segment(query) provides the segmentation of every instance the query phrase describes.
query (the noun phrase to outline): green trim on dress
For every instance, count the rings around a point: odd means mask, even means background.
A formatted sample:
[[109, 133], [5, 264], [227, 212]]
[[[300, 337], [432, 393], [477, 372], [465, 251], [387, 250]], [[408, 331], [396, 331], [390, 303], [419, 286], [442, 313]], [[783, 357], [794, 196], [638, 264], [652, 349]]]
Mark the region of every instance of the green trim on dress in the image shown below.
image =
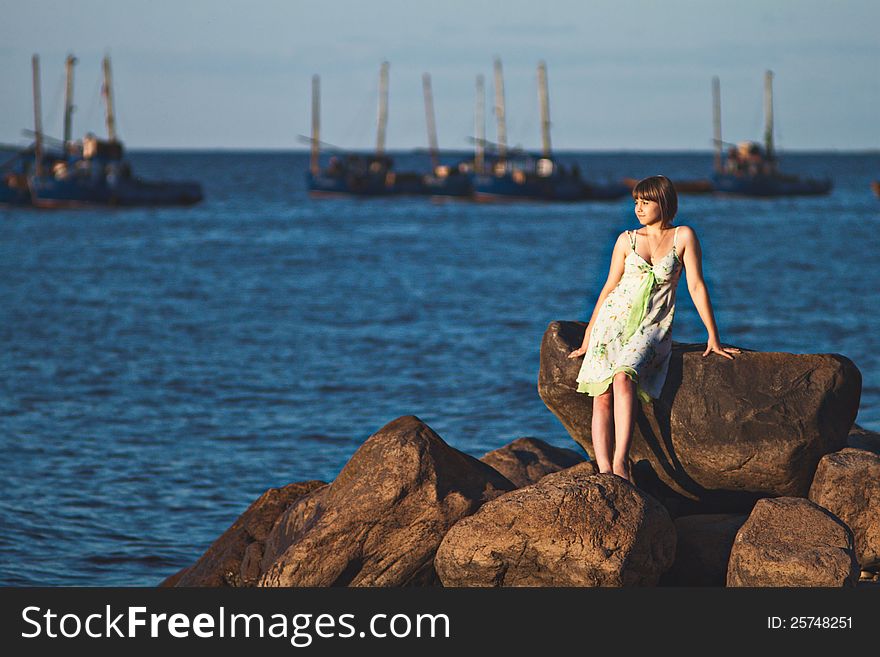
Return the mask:
[[612, 374], [608, 378], [603, 381], [597, 382], [578, 382], [577, 392], [585, 393], [592, 397], [598, 396], [604, 393], [611, 384], [615, 375], [620, 372], [624, 372], [636, 385], [636, 392], [639, 399], [645, 403], [651, 403], [652, 399], [641, 387], [638, 382], [638, 374], [634, 368], [627, 366], [620, 366], [614, 370]]

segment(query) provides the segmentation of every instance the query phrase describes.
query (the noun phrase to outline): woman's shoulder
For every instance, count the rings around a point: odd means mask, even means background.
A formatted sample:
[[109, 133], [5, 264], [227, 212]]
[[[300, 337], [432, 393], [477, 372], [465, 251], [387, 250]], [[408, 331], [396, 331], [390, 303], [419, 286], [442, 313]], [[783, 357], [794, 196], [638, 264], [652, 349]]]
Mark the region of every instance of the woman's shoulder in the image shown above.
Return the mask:
[[679, 225], [677, 226], [673, 226], [677, 231], [677, 236], [678, 240], [688, 240], [692, 239], [696, 236], [696, 232], [692, 227], [685, 225]]

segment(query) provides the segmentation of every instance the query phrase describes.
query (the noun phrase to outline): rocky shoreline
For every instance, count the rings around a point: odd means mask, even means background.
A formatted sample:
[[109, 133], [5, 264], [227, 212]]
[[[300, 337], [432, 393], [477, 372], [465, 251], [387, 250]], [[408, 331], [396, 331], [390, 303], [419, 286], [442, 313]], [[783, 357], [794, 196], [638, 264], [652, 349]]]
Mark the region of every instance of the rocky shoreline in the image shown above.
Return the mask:
[[[480, 586], [863, 586], [877, 584], [880, 565], [880, 435], [854, 426], [861, 390], [861, 373], [849, 359], [835, 354], [791, 354], [744, 351], [735, 361], [701, 357], [702, 346], [675, 344], [662, 398], [640, 407], [633, 438], [634, 485], [612, 474], [600, 474], [579, 452], [555, 447], [535, 438], [521, 438], [478, 459], [453, 448], [416, 416], [398, 417], [368, 438], [332, 482], [308, 481], [268, 490], [245, 511], [196, 563], [167, 578], [159, 586]], [[538, 394], [590, 457], [590, 400], [574, 390], [579, 361], [565, 357], [583, 339], [584, 323], [552, 322], [543, 336]]]

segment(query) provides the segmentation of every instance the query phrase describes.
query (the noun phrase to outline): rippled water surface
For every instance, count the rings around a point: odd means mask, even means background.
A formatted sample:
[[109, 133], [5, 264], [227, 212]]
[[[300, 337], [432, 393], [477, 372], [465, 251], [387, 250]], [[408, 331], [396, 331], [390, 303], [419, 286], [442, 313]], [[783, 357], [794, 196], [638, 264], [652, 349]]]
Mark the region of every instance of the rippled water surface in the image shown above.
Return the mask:
[[[536, 386], [540, 340], [549, 321], [587, 319], [607, 273], [614, 236], [637, 225], [629, 201], [564, 205], [435, 203], [423, 199], [311, 201], [304, 193], [304, 154], [143, 153], [132, 156], [135, 172], [146, 178], [193, 177], [205, 184], [207, 201], [193, 208], [65, 211], [0, 210], [0, 381], [0, 443], [5, 464], [0, 475], [0, 585], [152, 585], [192, 561], [266, 488], [313, 478], [331, 480], [368, 435], [402, 414], [418, 414], [451, 445], [476, 456], [526, 434], [574, 448], [565, 430], [538, 398]], [[798, 155], [782, 160], [787, 171], [833, 175], [837, 187], [829, 197], [763, 200], [681, 196], [678, 223], [694, 226], [703, 244], [705, 272], [723, 341], [756, 350], [844, 353], [864, 375], [859, 424], [880, 431], [880, 331], [877, 327], [880, 201], [870, 193], [869, 181], [880, 176], [880, 155]], [[660, 172], [679, 178], [704, 178], [712, 164], [710, 155], [572, 154], [595, 177], [645, 176]], [[673, 336], [681, 342], [706, 341], [704, 328], [681, 282]], [[424, 166], [419, 156], [405, 155], [399, 164]]]

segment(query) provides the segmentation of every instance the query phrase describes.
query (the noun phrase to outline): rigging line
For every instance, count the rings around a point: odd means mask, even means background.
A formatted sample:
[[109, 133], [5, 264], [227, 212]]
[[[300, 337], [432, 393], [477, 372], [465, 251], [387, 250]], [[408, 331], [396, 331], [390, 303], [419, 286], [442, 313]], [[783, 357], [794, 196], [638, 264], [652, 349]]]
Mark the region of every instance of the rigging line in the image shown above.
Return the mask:
[[541, 141], [540, 134], [540, 124], [537, 116], [538, 90], [537, 81], [533, 79], [531, 96], [532, 101], [528, 103], [528, 107], [527, 111], [518, 125], [518, 134], [520, 138], [520, 143], [534, 143], [535, 136], [537, 136], [539, 145]]
[[758, 102], [756, 106], [753, 105], [752, 130], [751, 135], [757, 135], [757, 137], [748, 137], [748, 141], [756, 141], [763, 144], [764, 127], [763, 106], [763, 97], [759, 97]]
[[375, 119], [375, 114], [378, 103], [378, 88], [373, 85], [361, 98], [360, 105], [354, 114], [350, 116], [349, 124], [343, 133], [342, 143], [345, 144], [345, 148], [352, 148], [353, 139], [357, 139], [356, 143], [360, 143], [364, 139], [369, 146], [370, 140], [365, 137], [368, 129], [372, 132], [375, 127], [375, 120], [371, 121], [366, 119], [371, 116]]
[[93, 123], [95, 111], [97, 106], [101, 101], [101, 87], [103, 83], [103, 73], [99, 70], [97, 79], [90, 96], [90, 101], [88, 110], [83, 124], [85, 129], [82, 133], [91, 132], [95, 134], [100, 134], [99, 130], [93, 129]]
[[62, 73], [59, 77], [56, 78], [56, 83], [54, 86], [54, 93], [49, 107], [49, 111], [45, 119], [45, 125], [48, 126], [52, 124], [55, 120], [59, 118], [59, 107], [62, 106], [62, 95], [66, 86], [66, 79], [65, 74]]
[[[120, 120], [120, 115], [124, 115], [124, 112], [119, 111], [120, 105], [119, 100], [120, 96], [119, 91], [120, 87], [119, 78], [114, 71], [112, 83], [112, 90], [114, 110], [114, 120], [117, 140], [122, 141], [122, 135], [126, 135], [124, 119]], [[124, 98], [124, 94], [120, 97]]]

